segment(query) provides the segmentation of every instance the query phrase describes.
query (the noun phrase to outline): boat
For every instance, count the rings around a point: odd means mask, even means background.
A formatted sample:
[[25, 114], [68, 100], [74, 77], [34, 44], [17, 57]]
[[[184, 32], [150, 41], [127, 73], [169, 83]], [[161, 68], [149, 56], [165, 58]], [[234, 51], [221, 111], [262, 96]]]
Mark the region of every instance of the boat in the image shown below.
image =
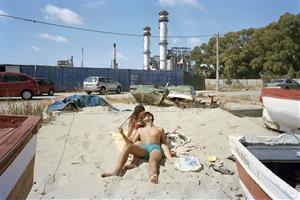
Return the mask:
[[295, 190], [295, 173], [298, 172], [298, 178], [300, 178], [300, 139], [299, 135], [291, 134], [282, 134], [278, 136], [259, 136], [261, 137], [250, 135], [245, 136], [233, 135], [229, 136], [231, 150], [234, 156], [239, 177], [240, 184], [246, 195], [246, 198], [251, 199], [300, 199], [300, 190]]
[[193, 101], [196, 97], [196, 94], [194, 89], [193, 86], [187, 85], [181, 85], [177, 86], [172, 86], [168, 87], [169, 93], [167, 97], [167, 98], [172, 99], [177, 99]]
[[0, 199], [25, 199], [30, 191], [33, 184], [33, 177], [35, 157], [37, 137], [36, 134], [42, 124], [42, 120], [41, 117], [31, 116], [1, 115], [0, 115]]
[[137, 102], [152, 105], [160, 105], [163, 101], [168, 96], [169, 92], [167, 86], [168, 86], [168, 82], [165, 87], [154, 85], [131, 85], [130, 88], [130, 92]]
[[299, 134], [300, 132], [300, 89], [294, 89], [272, 88], [264, 88], [261, 93], [261, 100], [264, 106], [263, 113], [263, 119], [266, 126], [267, 127], [278, 130], [284, 132], [296, 133]]

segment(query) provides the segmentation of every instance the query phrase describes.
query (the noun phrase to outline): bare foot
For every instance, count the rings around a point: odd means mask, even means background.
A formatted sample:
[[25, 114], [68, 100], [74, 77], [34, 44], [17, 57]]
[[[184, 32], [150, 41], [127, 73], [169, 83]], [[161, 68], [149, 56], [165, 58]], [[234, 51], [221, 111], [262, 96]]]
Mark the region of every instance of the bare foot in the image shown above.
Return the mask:
[[126, 164], [124, 168], [125, 170], [129, 170], [137, 167], [138, 166], [132, 163], [129, 164]]
[[112, 172], [110, 173], [103, 173], [102, 172], [101, 177], [105, 178], [103, 177], [116, 176], [120, 176], [120, 173]]
[[158, 184], [158, 176], [159, 175], [155, 174], [150, 177], [150, 181], [155, 184]]

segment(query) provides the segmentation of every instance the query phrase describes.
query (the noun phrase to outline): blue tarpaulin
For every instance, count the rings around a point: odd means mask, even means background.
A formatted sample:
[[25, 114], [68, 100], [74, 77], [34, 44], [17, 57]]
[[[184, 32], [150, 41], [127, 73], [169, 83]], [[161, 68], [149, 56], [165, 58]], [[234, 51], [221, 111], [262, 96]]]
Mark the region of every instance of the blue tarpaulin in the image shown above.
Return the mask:
[[[113, 110], [111, 111], [120, 111], [120, 110], [114, 107], [101, 97], [94, 95], [72, 95], [74, 96], [69, 96], [62, 100], [57, 100], [52, 104], [48, 107], [47, 112], [46, 110], [47, 113], [55, 111], [59, 111], [63, 110], [70, 105], [71, 106], [76, 110], [80, 108], [86, 107], [105, 106], [109, 107]], [[122, 111], [132, 111], [128, 109], [124, 110]]]

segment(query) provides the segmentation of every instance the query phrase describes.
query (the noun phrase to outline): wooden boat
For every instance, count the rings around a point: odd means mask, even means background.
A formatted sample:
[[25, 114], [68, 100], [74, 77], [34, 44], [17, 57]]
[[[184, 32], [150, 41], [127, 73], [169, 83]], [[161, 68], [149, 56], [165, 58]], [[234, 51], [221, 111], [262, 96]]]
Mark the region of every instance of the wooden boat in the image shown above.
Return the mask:
[[195, 91], [193, 87], [194, 86], [184, 85], [180, 85], [178, 86], [172, 86], [168, 87], [169, 93], [167, 97], [167, 98], [172, 99], [179, 99], [193, 101], [195, 99], [196, 95]]
[[294, 180], [295, 176], [293, 173], [298, 170], [298, 174], [300, 171], [300, 137], [292, 134], [283, 134], [277, 137], [273, 137], [238, 136], [234, 135], [229, 137], [231, 150], [236, 160], [236, 164], [240, 183], [248, 199], [300, 199], [300, 192], [295, 189]]
[[168, 96], [169, 92], [167, 88], [168, 84], [167, 82], [167, 85], [164, 87], [152, 85], [131, 85], [130, 88], [130, 92], [136, 100], [137, 102], [152, 105], [157, 105], [161, 104], [164, 99]]
[[4, 115], [0, 115], [0, 199], [25, 199], [30, 191], [33, 183], [33, 176], [36, 145], [37, 138], [36, 134], [39, 128], [41, 127], [42, 121], [40, 117], [30, 116], [22, 116]]
[[296, 89], [269, 88], [263, 88], [261, 95], [261, 99], [264, 106], [263, 115], [264, 122], [267, 127], [279, 130], [285, 132], [296, 133], [300, 133], [300, 90]]

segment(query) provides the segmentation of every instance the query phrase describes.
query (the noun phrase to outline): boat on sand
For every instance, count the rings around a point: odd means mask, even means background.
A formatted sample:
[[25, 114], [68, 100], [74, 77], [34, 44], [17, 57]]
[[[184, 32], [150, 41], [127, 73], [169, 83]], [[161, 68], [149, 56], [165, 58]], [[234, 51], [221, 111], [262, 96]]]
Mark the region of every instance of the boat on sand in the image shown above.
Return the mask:
[[251, 135], [243, 136], [233, 135], [229, 137], [231, 150], [235, 158], [240, 183], [248, 199], [300, 199], [300, 139], [299, 135], [287, 134], [282, 134], [279, 136], [260, 137]]
[[164, 99], [168, 96], [169, 92], [167, 86], [168, 86], [168, 82], [167, 85], [165, 87], [154, 85], [131, 85], [130, 88], [130, 92], [137, 102], [152, 105], [160, 105]]
[[172, 99], [176, 99], [192, 101], [196, 98], [196, 93], [193, 87], [194, 86], [186, 85], [181, 85], [177, 86], [172, 86], [168, 87], [169, 93], [167, 97], [167, 98]]
[[33, 184], [33, 177], [35, 156], [36, 148], [37, 138], [36, 134], [42, 124], [41, 117], [31, 116], [0, 115], [0, 199], [25, 199], [30, 191]]
[[263, 88], [261, 94], [261, 100], [263, 104], [264, 108], [263, 113], [263, 119], [266, 127], [278, 130], [283, 132], [296, 133], [300, 133], [300, 89], [294, 89], [272, 88]]

